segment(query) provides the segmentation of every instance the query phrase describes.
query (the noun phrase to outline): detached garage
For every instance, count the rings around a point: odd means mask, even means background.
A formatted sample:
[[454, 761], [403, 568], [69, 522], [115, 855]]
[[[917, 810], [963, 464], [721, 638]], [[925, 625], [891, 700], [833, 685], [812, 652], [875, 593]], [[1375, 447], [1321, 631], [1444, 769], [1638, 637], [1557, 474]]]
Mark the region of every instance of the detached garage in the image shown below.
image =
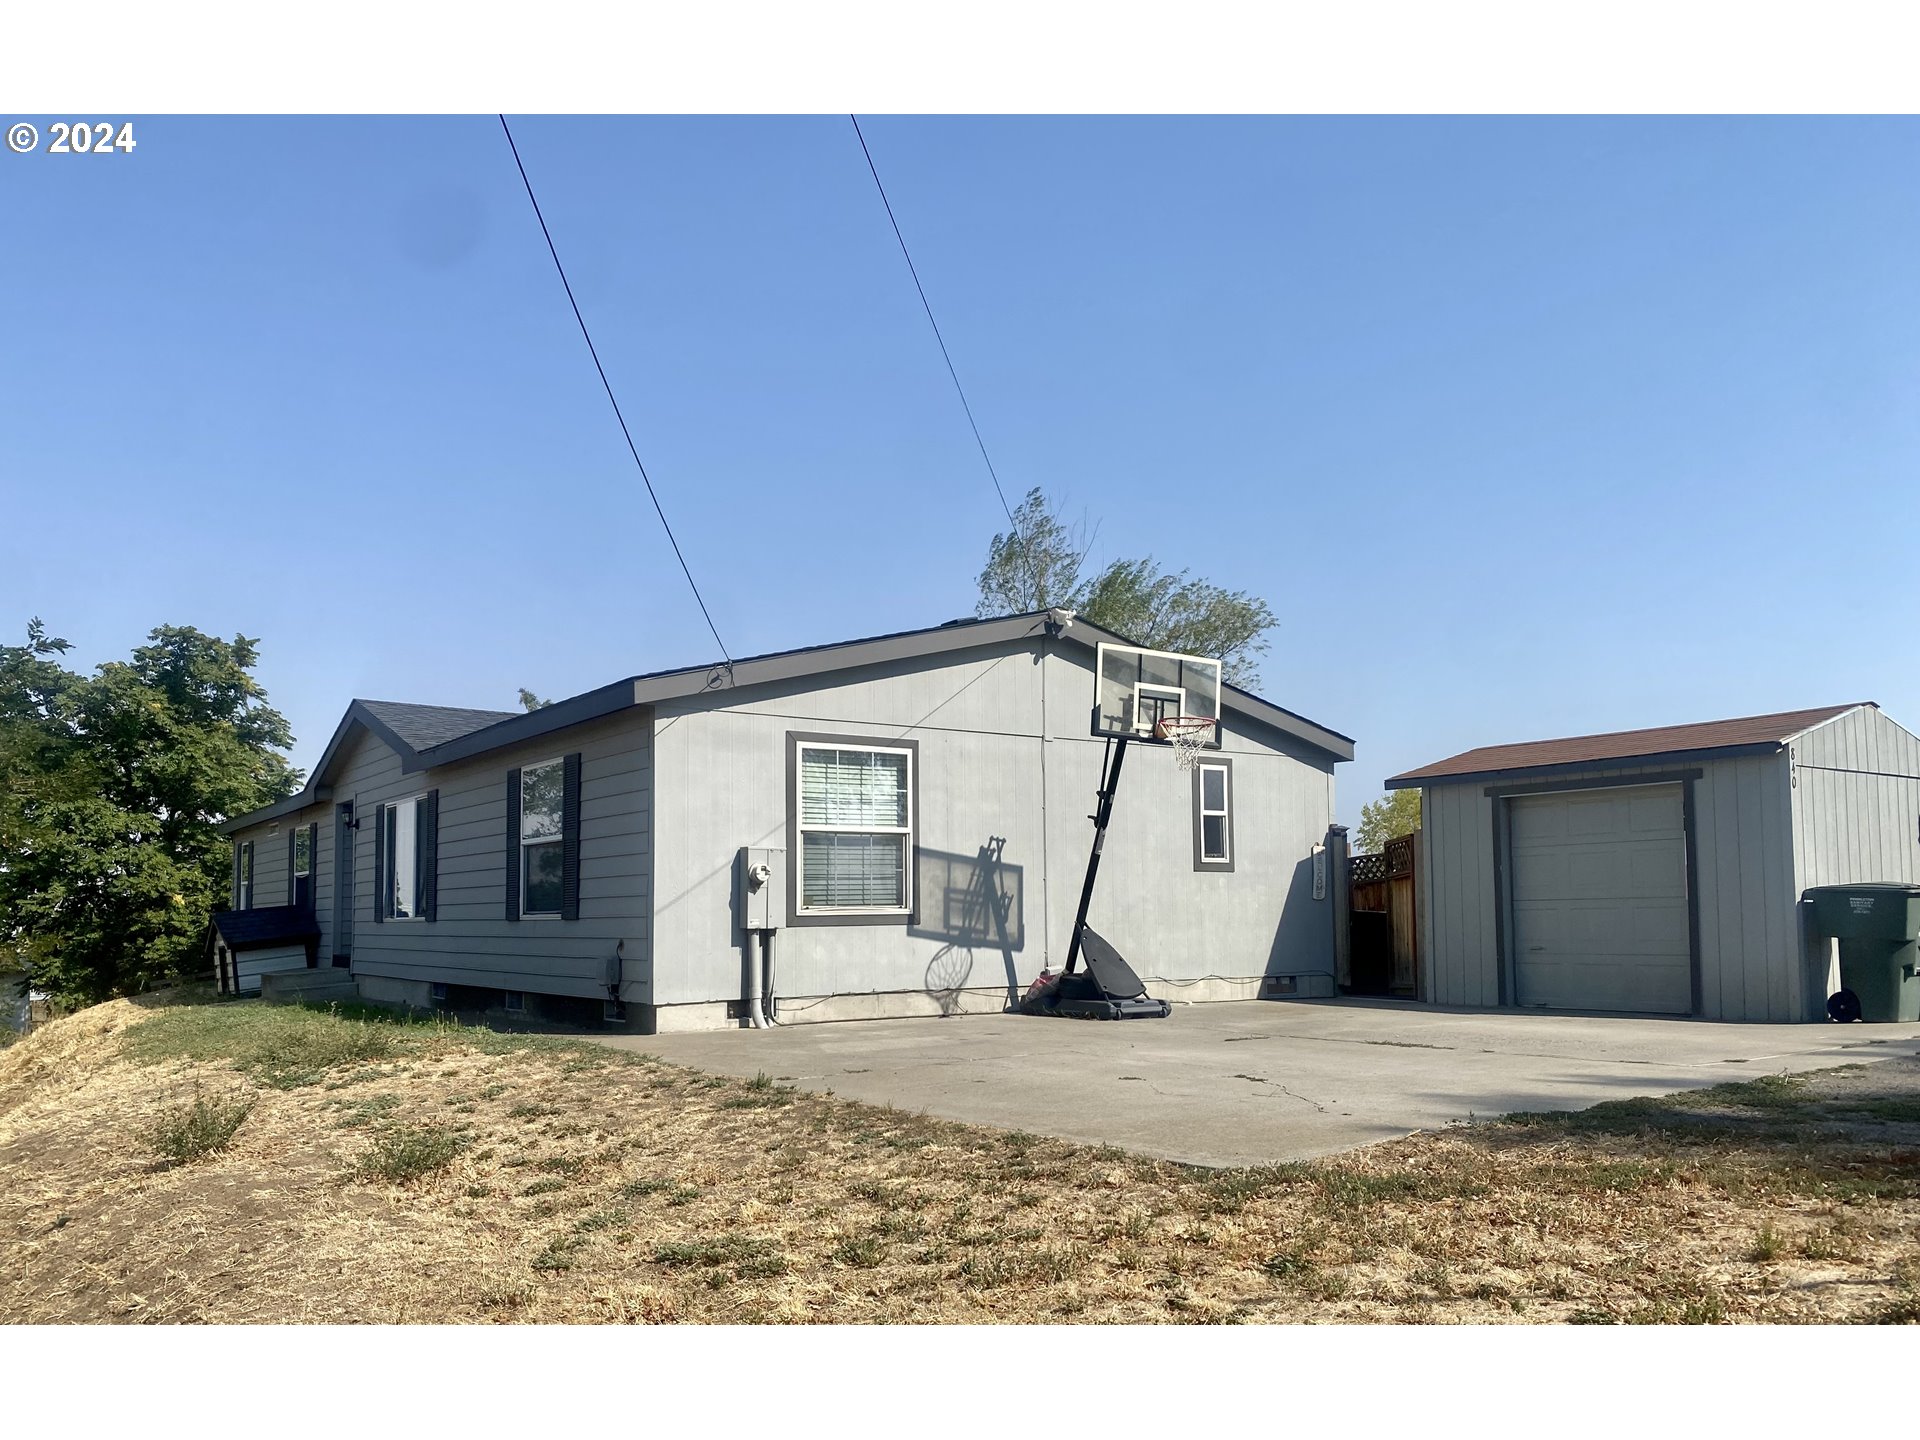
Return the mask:
[[1820, 1020], [1832, 988], [1832, 942], [1810, 930], [1801, 898], [1808, 887], [1869, 881], [1920, 883], [1920, 740], [1867, 703], [1707, 723], [1480, 748], [1392, 778], [1388, 788], [1419, 788], [1423, 799], [1420, 893], [1424, 999], [1441, 1004], [1666, 1014], [1735, 1021]]

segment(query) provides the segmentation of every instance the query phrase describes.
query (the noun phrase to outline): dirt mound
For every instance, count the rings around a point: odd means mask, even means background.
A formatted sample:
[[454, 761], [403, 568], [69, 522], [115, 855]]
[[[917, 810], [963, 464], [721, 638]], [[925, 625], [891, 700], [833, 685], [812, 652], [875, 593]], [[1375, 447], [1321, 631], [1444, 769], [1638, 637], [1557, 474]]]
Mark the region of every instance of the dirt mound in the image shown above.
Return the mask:
[[110, 1063], [118, 1053], [121, 1038], [127, 1028], [142, 1021], [151, 1011], [129, 1000], [114, 1000], [53, 1020], [0, 1052], [0, 1117], [48, 1087], [80, 1083]]

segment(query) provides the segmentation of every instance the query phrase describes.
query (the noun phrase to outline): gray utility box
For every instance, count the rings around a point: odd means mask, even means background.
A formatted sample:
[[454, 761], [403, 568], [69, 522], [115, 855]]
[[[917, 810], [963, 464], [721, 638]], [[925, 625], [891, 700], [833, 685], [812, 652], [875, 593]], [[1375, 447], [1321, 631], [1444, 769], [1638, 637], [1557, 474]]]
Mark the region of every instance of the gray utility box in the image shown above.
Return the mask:
[[767, 931], [780, 928], [786, 921], [787, 854], [783, 848], [742, 847], [736, 859], [735, 911], [741, 931]]
[[1916, 940], [1920, 938], [1920, 886], [1888, 883], [1866, 883], [1810, 888], [1805, 894], [1812, 911], [1811, 929], [1838, 941], [1842, 987], [1858, 996], [1860, 1019], [1887, 1022], [1920, 1020], [1920, 975], [1916, 975]]

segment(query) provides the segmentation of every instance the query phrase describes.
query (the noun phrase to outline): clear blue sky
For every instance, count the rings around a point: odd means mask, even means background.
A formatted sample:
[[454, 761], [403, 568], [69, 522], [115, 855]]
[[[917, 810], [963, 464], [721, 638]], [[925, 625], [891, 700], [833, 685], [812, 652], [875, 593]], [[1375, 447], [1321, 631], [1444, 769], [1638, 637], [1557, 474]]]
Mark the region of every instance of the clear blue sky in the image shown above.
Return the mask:
[[[1890, 120], [873, 120], [863, 122], [1010, 496], [1040, 484], [1101, 523], [1097, 558], [1141, 553], [1268, 598], [1282, 619], [1263, 671], [1266, 695], [1358, 740], [1338, 783], [1347, 821], [1389, 773], [1475, 745], [1871, 698], [1920, 725], [1914, 537], [1920, 526], [1920, 126]], [[37, 613], [90, 664], [123, 654], [163, 621], [263, 640], [262, 678], [311, 764], [350, 696], [512, 708], [518, 686], [561, 697], [640, 671], [713, 660], [713, 646], [626, 455], [492, 116], [465, 119], [139, 120], [131, 156], [0, 156], [0, 620], [14, 635]], [[973, 611], [975, 573], [1000, 514], [846, 119], [527, 119], [515, 132], [630, 423], [729, 649], [739, 655], [934, 623]]]

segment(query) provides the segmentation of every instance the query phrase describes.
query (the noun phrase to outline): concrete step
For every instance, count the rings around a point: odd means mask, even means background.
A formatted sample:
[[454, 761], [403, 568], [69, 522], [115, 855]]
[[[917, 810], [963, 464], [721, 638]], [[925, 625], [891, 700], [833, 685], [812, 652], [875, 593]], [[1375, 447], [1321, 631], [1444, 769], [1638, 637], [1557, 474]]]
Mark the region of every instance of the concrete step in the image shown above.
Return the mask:
[[320, 968], [267, 973], [262, 976], [261, 997], [271, 1003], [322, 1003], [338, 1000], [359, 1000], [358, 989], [350, 974], [341, 968]]

